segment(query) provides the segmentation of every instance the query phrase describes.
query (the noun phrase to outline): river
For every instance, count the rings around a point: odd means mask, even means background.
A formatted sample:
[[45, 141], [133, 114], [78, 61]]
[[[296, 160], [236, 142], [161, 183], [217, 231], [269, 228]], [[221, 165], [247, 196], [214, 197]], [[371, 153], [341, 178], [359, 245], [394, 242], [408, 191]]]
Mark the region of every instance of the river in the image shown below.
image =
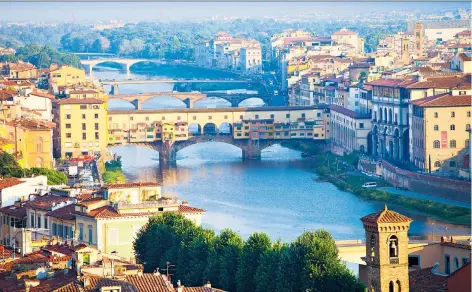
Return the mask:
[[[383, 208], [383, 203], [367, 201], [350, 193], [338, 190], [335, 186], [329, 183], [312, 181], [314, 177], [313, 168], [309, 160], [301, 158], [300, 152], [275, 145], [264, 150], [261, 161], [241, 161], [241, 149], [234, 146], [221, 143], [212, 142], [193, 145], [182, 150], [177, 155], [177, 167], [163, 169], [159, 167], [157, 152], [147, 148], [132, 146], [124, 146], [109, 148], [112, 152], [122, 156], [124, 174], [129, 181], [157, 180], [163, 182], [163, 196], [175, 196], [188, 201], [191, 206], [200, 207], [206, 210], [202, 220], [204, 226], [218, 231], [224, 228], [231, 228], [246, 237], [255, 232], [265, 232], [273, 239], [292, 240], [306, 230], [326, 229], [337, 239], [363, 239], [364, 233], [360, 218]], [[410, 231], [410, 235], [452, 234], [470, 234], [470, 228], [445, 223], [416, 212], [395, 206], [388, 206], [414, 219]], [[173, 84], [129, 84], [120, 86], [120, 93], [134, 93], [150, 91], [172, 91]], [[94, 71], [95, 78], [120, 80], [130, 78], [147, 79], [151, 76], [163, 76], [154, 72], [125, 74], [118, 71]], [[185, 107], [180, 101], [169, 98], [150, 100], [144, 108], [175, 107]], [[133, 107], [125, 102], [109, 101], [109, 109], [125, 109]], [[206, 100], [196, 106], [226, 106], [222, 101]], [[257, 105], [257, 101], [248, 101], [249, 105]]]

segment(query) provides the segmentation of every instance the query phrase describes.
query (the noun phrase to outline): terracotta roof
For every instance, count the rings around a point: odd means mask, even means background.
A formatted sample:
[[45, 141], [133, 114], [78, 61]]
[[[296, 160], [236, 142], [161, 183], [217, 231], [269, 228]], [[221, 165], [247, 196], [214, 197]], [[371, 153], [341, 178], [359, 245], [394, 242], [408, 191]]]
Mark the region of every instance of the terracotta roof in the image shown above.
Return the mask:
[[97, 203], [101, 201], [103, 201], [105, 200], [101, 197], [95, 197], [97, 198], [92, 198], [84, 200], [81, 201], [76, 204], [80, 205], [87, 206]]
[[175, 290], [170, 283], [171, 282], [166, 281], [161, 274], [157, 273], [155, 274], [145, 273], [141, 275], [130, 275], [126, 276], [126, 281], [133, 284], [140, 292], [170, 292]]
[[[225, 292], [225, 290], [218, 289], [214, 288], [206, 287], [183, 287], [183, 292]], [[175, 290], [176, 292], [178, 291], [176, 287]]]
[[17, 119], [10, 121], [9, 121], [5, 123], [11, 126], [15, 126], [16, 125], [23, 128], [31, 130], [49, 130], [55, 127], [56, 124], [45, 120], [28, 118], [20, 118], [22, 119]]
[[15, 142], [6, 138], [0, 137], [0, 146], [2, 146], [12, 144]]
[[403, 85], [403, 83], [410, 81], [412, 80], [404, 79], [378, 79], [380, 80], [376, 80], [366, 83], [367, 85], [376, 86], [382, 86], [397, 87]]
[[55, 244], [57, 245], [49, 245], [42, 248], [44, 250], [51, 252], [63, 254], [65, 256], [72, 256], [73, 251], [74, 251], [71, 247], [63, 245]]
[[456, 36], [471, 36], [472, 32], [469, 30], [464, 30], [466, 31], [462, 31], [456, 34]]
[[50, 195], [46, 195], [44, 196], [39, 196], [35, 198], [36, 199], [30, 201], [26, 201], [24, 204], [25, 207], [30, 208], [44, 210], [51, 210], [51, 208], [57, 204], [73, 200], [73, 198], [60, 196]]
[[387, 208], [386, 204], [384, 209], [372, 214], [366, 216], [362, 218], [361, 219], [362, 222], [377, 223], [408, 223], [412, 221], [413, 220], [403, 215], [393, 211], [387, 209]]
[[70, 91], [69, 94], [96, 94], [99, 92], [95, 90], [72, 90], [74, 91]]
[[5, 101], [10, 99], [17, 94], [17, 92], [12, 90], [0, 90], [0, 101]]
[[55, 99], [55, 96], [50, 94], [46, 91], [42, 91], [38, 89], [34, 88], [36, 89], [33, 89], [32, 94], [36, 96], [47, 98], [53, 100]]
[[132, 284], [121, 280], [115, 280], [92, 275], [89, 275], [85, 277], [88, 279], [89, 285], [84, 288], [85, 291], [100, 291], [100, 288], [103, 287], [116, 286], [120, 286], [121, 288], [121, 292], [136, 292], [140, 291]]
[[416, 270], [409, 272], [409, 280], [410, 292], [443, 292], [447, 291], [447, 277], [438, 275], [433, 273], [431, 268]]
[[24, 182], [17, 178], [6, 178], [1, 180], [0, 181], [0, 190], [7, 188], [23, 183]]
[[338, 35], [354, 35], [358, 34], [350, 30], [346, 29], [341, 29], [341, 30], [336, 32], [331, 35], [333, 35], [337, 36]]
[[27, 254], [23, 257], [18, 259], [15, 263], [18, 264], [24, 264], [45, 263], [55, 263], [66, 262], [70, 260], [72, 258], [69, 256], [59, 256], [45, 255], [43, 251], [39, 250], [34, 252]]
[[[183, 292], [225, 292], [225, 290], [218, 289], [214, 288], [206, 287], [183, 287]], [[176, 287], [175, 290], [176, 292], [178, 291]]]
[[[7, 248], [3, 245], [0, 245], [0, 258], [3, 259], [8, 258], [12, 258], [13, 256], [13, 251], [11, 249]], [[16, 258], [17, 257], [20, 257], [20, 255], [15, 253]]]
[[466, 106], [472, 106], [472, 95], [452, 95], [449, 93], [445, 93], [433, 96], [415, 100], [410, 102], [412, 104], [421, 107], [445, 107]]
[[423, 81], [419, 82], [415, 82], [409, 85], [405, 86], [406, 88], [411, 89], [435, 88], [439, 88], [452, 89], [461, 88], [466, 87], [464, 88], [471, 89], [471, 82], [464, 76], [459, 77], [455, 76], [451, 76], [447, 77], [443, 76], [432, 76]]
[[372, 117], [369, 115], [363, 115], [361, 114], [348, 109], [337, 105], [330, 105], [330, 110], [337, 112], [355, 119], [369, 119]]
[[64, 207], [56, 209], [57, 210], [47, 212], [46, 215], [52, 217], [65, 220], [71, 220], [75, 219], [75, 215], [73, 214], [75, 210], [75, 204], [71, 204]]
[[75, 98], [67, 98], [63, 99], [60, 99], [56, 101], [58, 105], [67, 104], [103, 104], [104, 102], [105, 101], [100, 99], [94, 98], [77, 99]]
[[201, 213], [206, 211], [203, 209], [198, 208], [189, 206], [187, 205], [179, 205], [179, 212], [186, 213]]
[[26, 208], [22, 206], [18, 206], [12, 205], [11, 206], [7, 206], [2, 208], [0, 208], [0, 213], [6, 214], [17, 218], [22, 218], [26, 217]]
[[104, 188], [106, 189], [125, 188], [132, 188], [143, 187], [147, 187], [162, 186], [158, 183], [156, 182], [138, 182], [136, 183], [128, 183], [110, 184], [105, 186]]

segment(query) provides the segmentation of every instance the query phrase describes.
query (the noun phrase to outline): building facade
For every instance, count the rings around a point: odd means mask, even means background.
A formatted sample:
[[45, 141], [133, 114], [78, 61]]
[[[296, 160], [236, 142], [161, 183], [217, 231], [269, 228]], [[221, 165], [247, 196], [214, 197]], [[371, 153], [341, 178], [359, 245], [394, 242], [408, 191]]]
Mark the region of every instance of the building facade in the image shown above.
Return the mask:
[[107, 107], [105, 101], [101, 99], [89, 98], [82, 99], [68, 98], [55, 101], [55, 120], [58, 125], [54, 134], [55, 138], [54, 150], [56, 157], [77, 157], [83, 155], [87, 155], [102, 154], [106, 153], [108, 141], [108, 132], [107, 125], [108, 121], [107, 112]]
[[410, 130], [410, 135], [412, 138], [410, 148], [411, 150], [410, 161], [424, 171], [432, 171], [453, 172], [457, 173], [458, 169], [469, 169], [470, 163], [470, 147], [469, 134], [471, 122], [471, 95], [460, 95], [456, 93], [445, 93], [438, 95], [412, 101], [409, 108], [412, 119]]

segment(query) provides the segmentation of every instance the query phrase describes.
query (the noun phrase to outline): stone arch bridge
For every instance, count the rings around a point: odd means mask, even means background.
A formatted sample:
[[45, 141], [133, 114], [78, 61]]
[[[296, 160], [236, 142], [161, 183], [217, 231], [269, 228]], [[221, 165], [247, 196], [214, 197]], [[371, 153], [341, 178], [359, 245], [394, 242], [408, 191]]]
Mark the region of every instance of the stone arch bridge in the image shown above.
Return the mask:
[[271, 96], [267, 95], [255, 94], [235, 94], [213, 93], [191, 92], [148, 92], [150, 93], [136, 94], [118, 94], [109, 96], [109, 100], [124, 100], [130, 103], [134, 106], [136, 110], [141, 110], [143, 104], [149, 100], [160, 97], [172, 97], [180, 100], [186, 104], [187, 108], [194, 108], [194, 103], [198, 101], [208, 97], [208, 96], [221, 98], [231, 103], [231, 107], [238, 107], [241, 102], [248, 99], [253, 98], [261, 98], [266, 105], [271, 105]]
[[[160, 164], [164, 164], [175, 163], [177, 157], [177, 152], [185, 148], [195, 144], [209, 142], [220, 142], [236, 146], [242, 150], [242, 156], [243, 160], [256, 160], [261, 159], [261, 154], [262, 150], [276, 144], [281, 144], [281, 142], [288, 140], [278, 139], [252, 140], [250, 139], [233, 139], [231, 135], [203, 135], [199, 136], [191, 136], [189, 140], [169, 142], [171, 141], [160, 142], [162, 141], [147, 142], [131, 143], [134, 145], [150, 148], [158, 152], [159, 154], [159, 160]], [[325, 141], [320, 141], [301, 139], [290, 139], [302, 141], [305, 143], [309, 143], [316, 144], [321, 150], [325, 145]]]
[[129, 72], [132, 65], [139, 63], [160, 63], [162, 62], [158, 60], [146, 59], [133, 59], [113, 58], [103, 58], [99, 59], [83, 60], [80, 61], [83, 66], [89, 74], [92, 72], [94, 66], [95, 66], [102, 63], [115, 63], [121, 66], [123, 70], [124, 71]]

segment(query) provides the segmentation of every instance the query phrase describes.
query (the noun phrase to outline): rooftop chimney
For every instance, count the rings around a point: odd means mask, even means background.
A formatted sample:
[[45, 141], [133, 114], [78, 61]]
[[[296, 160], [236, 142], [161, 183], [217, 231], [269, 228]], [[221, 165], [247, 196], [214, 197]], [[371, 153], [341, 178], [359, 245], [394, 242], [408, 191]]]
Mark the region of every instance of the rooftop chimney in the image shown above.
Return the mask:
[[206, 288], [211, 288], [211, 284], [209, 280], [204, 286]]

